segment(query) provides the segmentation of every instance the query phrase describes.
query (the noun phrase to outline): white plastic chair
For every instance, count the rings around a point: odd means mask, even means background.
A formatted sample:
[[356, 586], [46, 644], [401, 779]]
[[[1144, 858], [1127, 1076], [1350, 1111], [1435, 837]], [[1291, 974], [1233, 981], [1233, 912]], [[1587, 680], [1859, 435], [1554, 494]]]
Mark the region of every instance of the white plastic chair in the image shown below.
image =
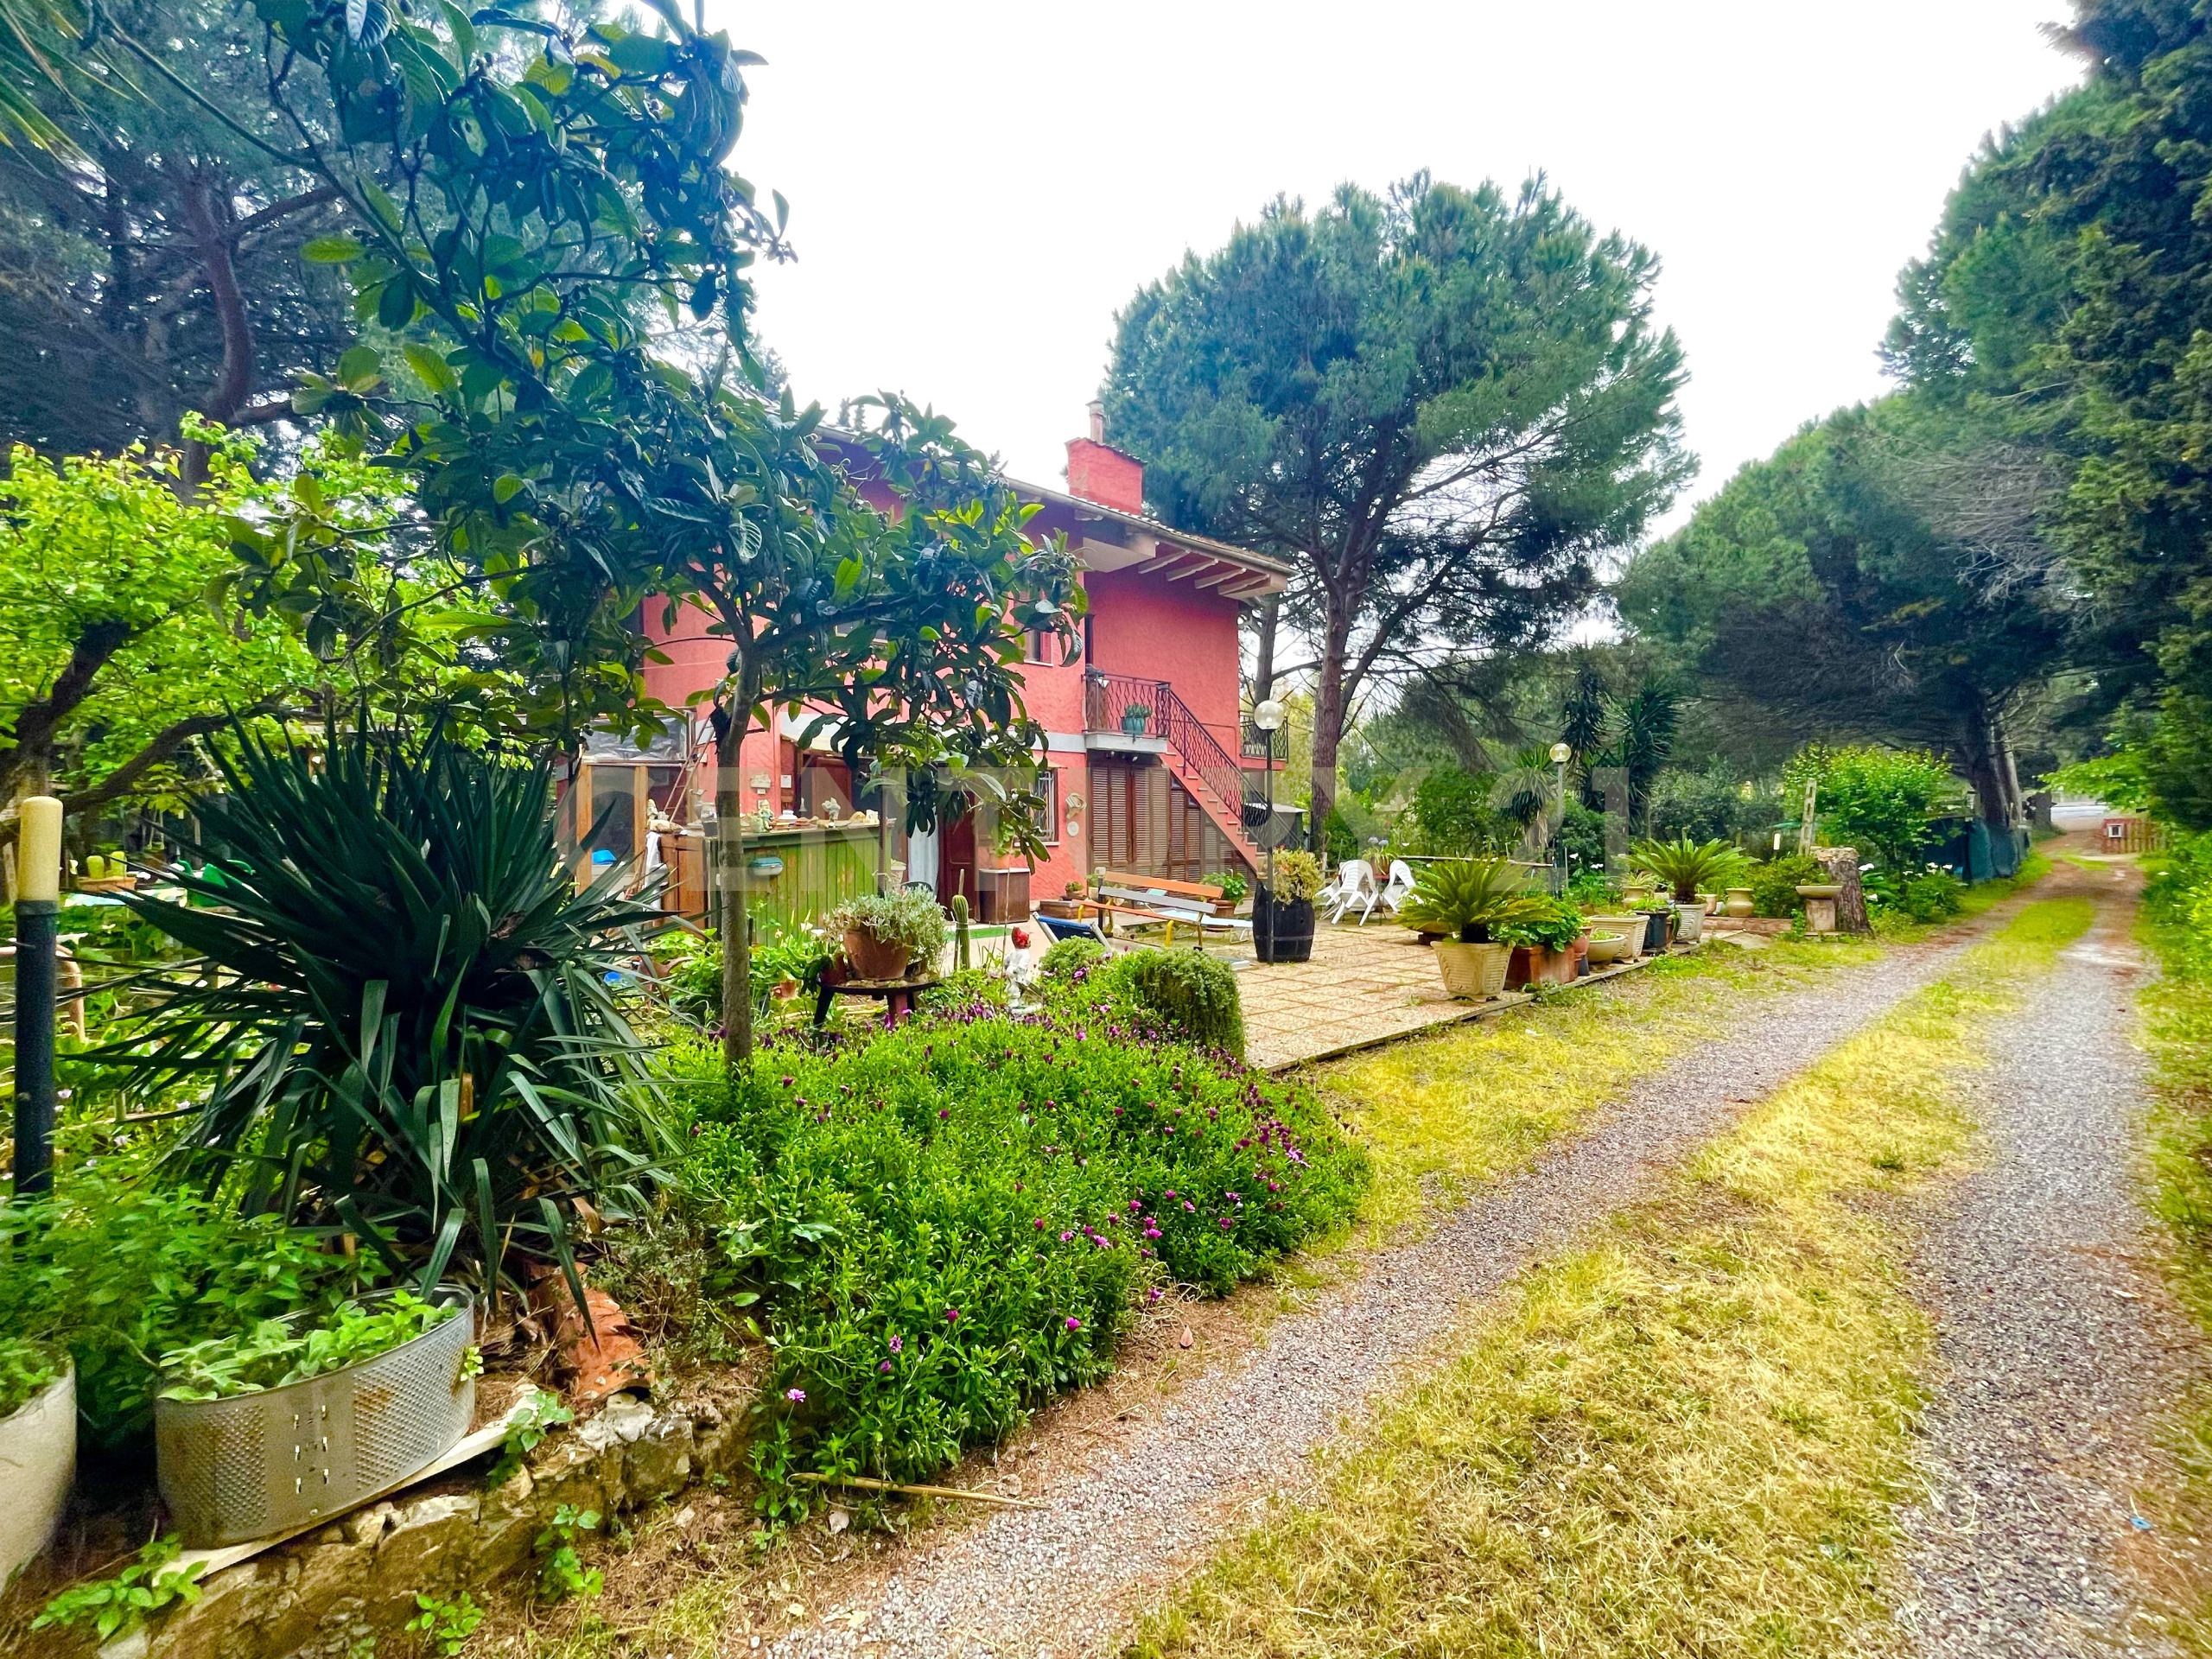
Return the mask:
[[1412, 890], [1415, 882], [1414, 873], [1406, 861], [1400, 859], [1390, 861], [1387, 881], [1376, 897], [1376, 905], [1391, 915], [1396, 914], [1402, 901]]
[[1329, 918], [1332, 925], [1340, 921], [1346, 912], [1355, 904], [1362, 906], [1362, 923], [1371, 911], [1380, 893], [1371, 867], [1363, 859], [1352, 859], [1342, 861], [1332, 892], [1325, 889], [1325, 897], [1333, 897], [1334, 907]]

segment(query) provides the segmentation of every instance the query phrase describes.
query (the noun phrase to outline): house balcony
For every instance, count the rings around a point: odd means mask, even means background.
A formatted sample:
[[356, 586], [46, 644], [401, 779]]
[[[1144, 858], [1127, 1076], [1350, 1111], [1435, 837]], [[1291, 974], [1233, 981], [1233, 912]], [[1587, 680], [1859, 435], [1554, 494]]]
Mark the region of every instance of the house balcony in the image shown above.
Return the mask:
[[1092, 753], [1154, 759], [1215, 824], [1227, 842], [1250, 864], [1259, 853], [1249, 829], [1244, 765], [1185, 703], [1169, 682], [1112, 674], [1093, 668], [1085, 673], [1085, 744]]

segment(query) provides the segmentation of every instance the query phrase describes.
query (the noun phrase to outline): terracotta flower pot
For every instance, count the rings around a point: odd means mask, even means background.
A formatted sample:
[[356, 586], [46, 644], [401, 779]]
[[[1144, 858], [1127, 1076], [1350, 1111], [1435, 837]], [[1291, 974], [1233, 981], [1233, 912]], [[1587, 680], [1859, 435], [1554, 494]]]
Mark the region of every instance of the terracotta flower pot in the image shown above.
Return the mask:
[[858, 929], [848, 929], [843, 935], [843, 949], [857, 978], [879, 981], [896, 980], [905, 976], [911, 953], [906, 946], [885, 943]]
[[1501, 994], [1512, 952], [1511, 948], [1500, 943], [1472, 944], [1440, 940], [1432, 946], [1449, 995], [1487, 1000]]

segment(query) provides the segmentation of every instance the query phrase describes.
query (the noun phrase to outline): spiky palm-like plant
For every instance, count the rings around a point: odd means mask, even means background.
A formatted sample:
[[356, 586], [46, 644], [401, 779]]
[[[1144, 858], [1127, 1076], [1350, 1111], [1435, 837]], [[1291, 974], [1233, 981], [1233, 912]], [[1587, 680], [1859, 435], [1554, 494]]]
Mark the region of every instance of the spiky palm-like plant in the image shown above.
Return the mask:
[[1526, 872], [1508, 859], [1435, 861], [1421, 868], [1413, 890], [1399, 908], [1400, 920], [1423, 932], [1434, 933], [1463, 943], [1488, 943], [1493, 927], [1535, 919], [1546, 906], [1544, 899], [1526, 890]]
[[1719, 840], [1696, 844], [1686, 836], [1675, 842], [1647, 841], [1630, 849], [1632, 862], [1667, 886], [1677, 900], [1693, 901], [1701, 889], [1709, 890], [1734, 878], [1748, 866], [1745, 855], [1731, 843]]
[[205, 874], [182, 882], [208, 909], [128, 895], [126, 904], [200, 957], [194, 980], [172, 976], [165, 1000], [109, 1052], [163, 1084], [206, 1091], [166, 1166], [176, 1174], [234, 1194], [245, 1208], [355, 1235], [395, 1274], [435, 1283], [461, 1255], [493, 1282], [510, 1243], [575, 1273], [569, 1242], [583, 1205], [615, 1214], [634, 1207], [660, 1144], [633, 1036], [615, 1001], [608, 977], [664, 920], [650, 897], [625, 897], [619, 870], [579, 892], [560, 858], [547, 768], [504, 764], [437, 737], [408, 746], [365, 734], [337, 741], [321, 766], [301, 749], [267, 747], [241, 734], [236, 759], [221, 761], [228, 791], [198, 809]]

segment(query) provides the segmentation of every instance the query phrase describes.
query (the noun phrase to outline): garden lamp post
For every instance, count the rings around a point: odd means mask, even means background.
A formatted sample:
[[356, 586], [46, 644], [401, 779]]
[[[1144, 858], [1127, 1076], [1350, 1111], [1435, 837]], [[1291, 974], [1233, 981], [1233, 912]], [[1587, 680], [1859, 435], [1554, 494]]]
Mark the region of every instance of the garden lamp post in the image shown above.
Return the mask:
[[1284, 704], [1270, 697], [1257, 704], [1253, 711], [1253, 724], [1264, 734], [1267, 748], [1265, 778], [1267, 853], [1267, 883], [1271, 903], [1273, 899], [1274, 870], [1274, 746], [1275, 734], [1284, 723], [1287, 713]]
[[1566, 792], [1566, 779], [1567, 766], [1573, 751], [1564, 741], [1554, 743], [1549, 751], [1549, 757], [1558, 768], [1558, 794], [1560, 821], [1559, 844], [1559, 893], [1563, 897], [1568, 878], [1567, 849], [1564, 835], [1567, 809]]
[[40, 795], [24, 799], [19, 805], [16, 873], [15, 989], [14, 1192], [18, 1198], [47, 1192], [51, 1188], [51, 1143], [57, 1107], [54, 1068], [56, 997], [56, 948], [63, 810], [59, 799]]

